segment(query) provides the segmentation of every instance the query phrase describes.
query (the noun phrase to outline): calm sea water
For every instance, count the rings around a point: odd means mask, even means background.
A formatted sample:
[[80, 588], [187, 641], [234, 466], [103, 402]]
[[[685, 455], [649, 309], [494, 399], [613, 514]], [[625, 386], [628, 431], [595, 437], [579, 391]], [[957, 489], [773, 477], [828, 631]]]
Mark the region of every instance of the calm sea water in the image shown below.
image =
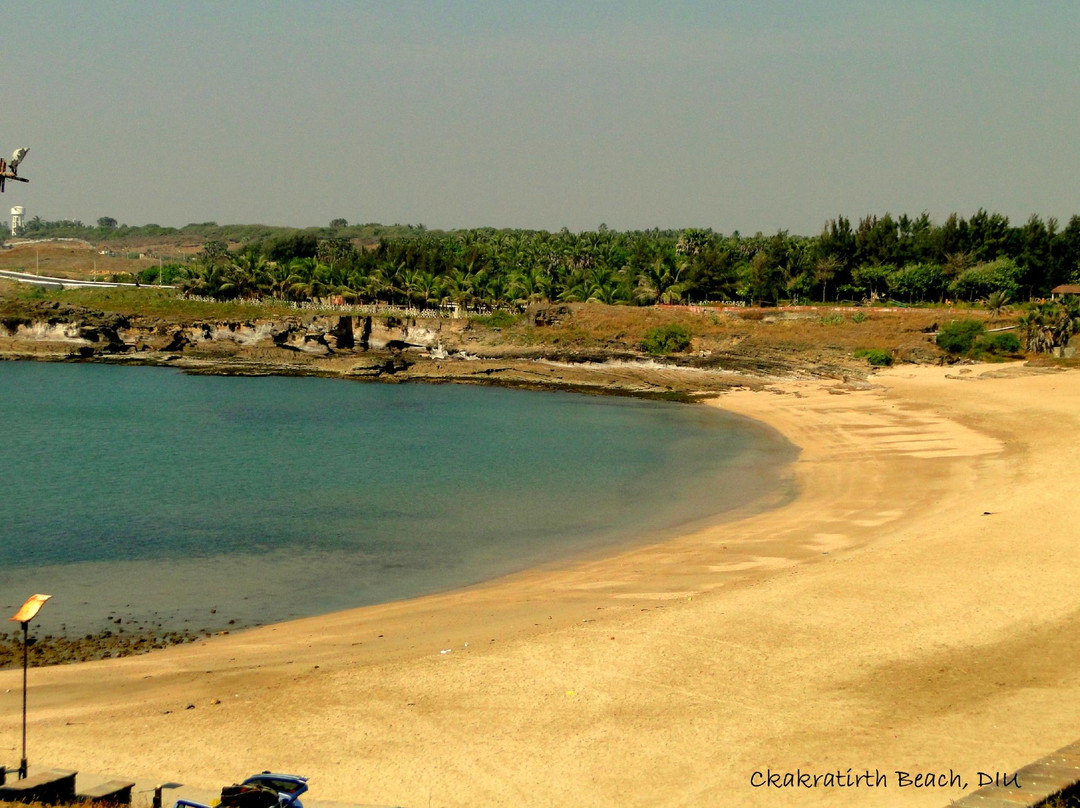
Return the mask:
[[0, 465], [4, 481], [0, 507], [0, 607], [13, 612], [26, 596], [40, 591], [55, 595], [38, 620], [43, 630], [85, 631], [100, 628], [113, 615], [196, 629], [262, 623], [417, 595], [479, 581], [540, 563], [612, 546], [664, 537], [688, 522], [716, 516], [787, 484], [783, 467], [795, 456], [793, 447], [767, 428], [708, 408], [625, 399], [460, 386], [384, 385], [314, 378], [190, 376], [165, 368], [0, 361]]

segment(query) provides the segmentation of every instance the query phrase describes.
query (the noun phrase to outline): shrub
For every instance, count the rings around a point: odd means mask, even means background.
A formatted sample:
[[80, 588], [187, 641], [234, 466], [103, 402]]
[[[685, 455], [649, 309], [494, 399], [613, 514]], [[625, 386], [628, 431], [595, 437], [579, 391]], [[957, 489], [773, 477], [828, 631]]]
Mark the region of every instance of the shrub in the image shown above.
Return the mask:
[[158, 283], [159, 281], [164, 284], [173, 284], [177, 279], [182, 269], [179, 265], [170, 263], [159, 267], [157, 266], [147, 267], [141, 270], [137, 273], [137, 277], [140, 283], [149, 285]]
[[1019, 339], [1014, 333], [1002, 332], [993, 335], [989, 342], [989, 348], [992, 352], [999, 353], [1018, 353], [1021, 349], [1021, 344]]
[[969, 354], [976, 359], [989, 358], [997, 356], [1015, 354], [1019, 352], [1021, 348], [1020, 340], [1014, 334], [1004, 333], [999, 333], [994, 335], [984, 334], [978, 337]]
[[936, 338], [936, 344], [944, 350], [956, 354], [967, 354], [975, 344], [977, 338], [984, 334], [985, 328], [980, 321], [972, 319], [952, 320], [940, 329]]
[[494, 328], [504, 328], [512, 326], [521, 319], [521, 315], [516, 314], [502, 309], [497, 309], [486, 315], [477, 315], [469, 318], [470, 322], [487, 327]]
[[651, 329], [645, 334], [642, 345], [643, 349], [651, 355], [666, 355], [686, 350], [690, 345], [692, 336], [689, 330], [683, 326], [674, 323]]
[[882, 349], [861, 349], [854, 353], [856, 358], [866, 358], [869, 364], [876, 367], [885, 367], [893, 365], [893, 357], [890, 351]]

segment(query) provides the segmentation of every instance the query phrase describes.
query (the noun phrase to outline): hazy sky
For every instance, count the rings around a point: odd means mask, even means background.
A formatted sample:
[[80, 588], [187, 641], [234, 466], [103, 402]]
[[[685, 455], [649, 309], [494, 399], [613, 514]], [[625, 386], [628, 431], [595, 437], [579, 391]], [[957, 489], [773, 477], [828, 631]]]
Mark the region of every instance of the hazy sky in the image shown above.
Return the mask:
[[0, 206], [26, 205], [28, 216], [179, 226], [192, 222], [322, 225], [339, 216], [351, 222], [424, 223], [430, 228], [485, 226], [572, 229], [708, 226], [720, 231], [817, 233], [828, 218], [890, 212], [970, 215], [981, 206], [1022, 223], [1032, 212], [1065, 220], [1080, 208], [1080, 2], [972, 0], [857, 2], [603, 2], [294, 0], [37, 2], [6, 3], [3, 14], [0, 150], [32, 147], [20, 171], [31, 184], [9, 184]]

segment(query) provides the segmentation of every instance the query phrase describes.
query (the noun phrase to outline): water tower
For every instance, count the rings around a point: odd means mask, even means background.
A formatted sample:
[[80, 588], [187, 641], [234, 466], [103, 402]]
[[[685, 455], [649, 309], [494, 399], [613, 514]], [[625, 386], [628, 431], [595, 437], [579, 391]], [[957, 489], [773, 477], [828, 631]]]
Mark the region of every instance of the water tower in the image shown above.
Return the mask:
[[23, 228], [24, 208], [23, 206], [15, 206], [11, 208], [11, 235], [15, 236], [21, 233]]

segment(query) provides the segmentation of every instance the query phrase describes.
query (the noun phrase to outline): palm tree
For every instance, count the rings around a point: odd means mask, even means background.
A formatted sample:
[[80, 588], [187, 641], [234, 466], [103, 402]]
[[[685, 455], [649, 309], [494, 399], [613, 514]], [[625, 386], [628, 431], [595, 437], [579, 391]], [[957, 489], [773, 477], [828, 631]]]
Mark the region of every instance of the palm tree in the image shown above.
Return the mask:
[[1045, 302], [1034, 305], [1028, 312], [1019, 319], [1018, 325], [1024, 335], [1026, 350], [1049, 353], [1055, 348], [1067, 345], [1073, 335], [1080, 333], [1080, 299], [1070, 298], [1062, 301]]
[[470, 269], [456, 268], [444, 279], [444, 290], [446, 298], [463, 309], [474, 303], [476, 298], [476, 287], [477, 279]]
[[489, 306], [496, 307], [504, 304], [509, 300], [508, 285], [508, 276], [502, 271], [490, 271], [483, 274], [481, 281], [482, 297]]
[[611, 305], [627, 301], [623, 294], [623, 281], [626, 273], [622, 270], [616, 271], [608, 267], [598, 267], [591, 273], [588, 282], [588, 302], [600, 302]]
[[234, 295], [223, 292], [223, 288], [228, 281], [227, 275], [223, 267], [217, 264], [203, 266], [199, 265], [185, 267], [178, 282], [182, 292], [187, 295], [215, 298], [226, 298]]
[[999, 290], [990, 293], [987, 302], [987, 306], [995, 316], [1000, 316], [1007, 311], [1010, 298], [1009, 293]]
[[684, 259], [680, 259], [675, 267], [670, 264], [664, 255], [659, 255], [654, 259], [653, 263], [638, 275], [634, 296], [639, 302], [649, 304], [661, 303], [666, 304], [680, 301], [689, 286], [681, 277], [688, 264]]
[[379, 303], [382, 295], [386, 294], [388, 301], [391, 293], [392, 287], [382, 268], [377, 267], [365, 276], [358, 279], [359, 283], [354, 282], [354, 286], [360, 291], [362, 295], [375, 303]]
[[589, 297], [589, 287], [584, 272], [579, 270], [571, 272], [564, 285], [557, 297], [560, 302], [585, 302]]
[[287, 299], [288, 288], [299, 279], [292, 274], [287, 264], [268, 264], [265, 273], [266, 280], [265, 289], [271, 297], [278, 299]]
[[511, 275], [508, 281], [507, 289], [508, 294], [512, 296], [511, 301], [518, 305], [527, 305], [544, 299], [544, 294], [541, 288], [544, 272], [534, 267], [530, 269], [520, 269]]
[[440, 278], [435, 275], [431, 272], [421, 272], [414, 282], [414, 289], [417, 300], [419, 300], [422, 308], [438, 303], [440, 296], [442, 283]]
[[408, 267], [401, 270], [400, 275], [400, 283], [399, 290], [404, 296], [407, 307], [412, 307], [418, 298], [418, 284], [421, 274], [419, 270], [414, 267]]
[[225, 271], [226, 279], [219, 289], [220, 293], [233, 297], [239, 297], [251, 299], [260, 297], [262, 291], [269, 286], [267, 271], [268, 266], [266, 260], [258, 253], [254, 251], [248, 251], [232, 259]]
[[298, 257], [288, 263], [289, 277], [285, 280], [287, 297], [297, 302], [312, 300], [325, 295], [331, 288], [324, 277], [320, 277], [320, 270], [326, 270], [325, 266], [319, 263], [315, 257]]

